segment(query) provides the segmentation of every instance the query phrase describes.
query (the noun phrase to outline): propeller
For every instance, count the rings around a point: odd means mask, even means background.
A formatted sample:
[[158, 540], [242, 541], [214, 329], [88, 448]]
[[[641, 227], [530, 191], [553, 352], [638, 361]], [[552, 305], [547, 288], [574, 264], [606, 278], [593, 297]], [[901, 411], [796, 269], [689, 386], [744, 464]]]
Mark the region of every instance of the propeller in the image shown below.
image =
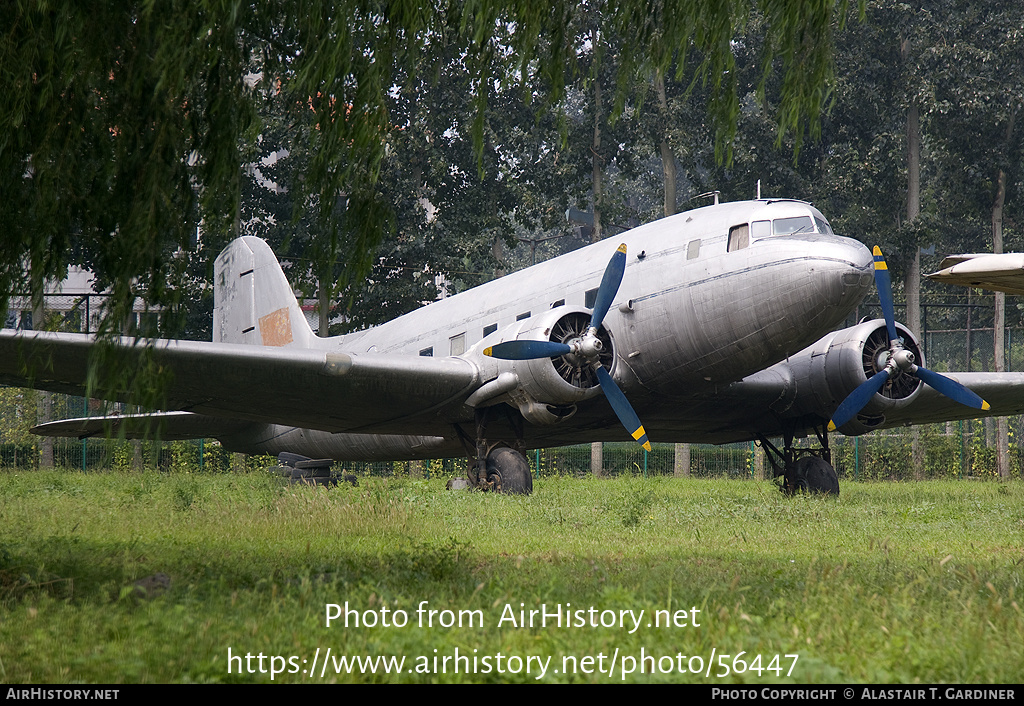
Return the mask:
[[613, 255], [607, 266], [598, 289], [588, 330], [581, 336], [566, 343], [547, 341], [525, 340], [507, 341], [485, 349], [482, 353], [492, 357], [509, 360], [525, 360], [556, 357], [571, 354], [588, 363], [594, 370], [601, 388], [618, 418], [633, 438], [647, 450], [652, 450], [647, 435], [638, 417], [622, 391], [598, 360], [604, 347], [597, 334], [622, 281], [626, 260], [626, 244], [621, 244]]
[[897, 335], [890, 278], [885, 260], [879, 247], [875, 246], [873, 250], [875, 281], [888, 335], [889, 345], [888, 357], [883, 369], [856, 388], [837, 408], [828, 426], [830, 432], [852, 420], [882, 388], [892, 375], [902, 371], [914, 376], [952, 400], [976, 409], [988, 410], [991, 406], [972, 391], [950, 378], [916, 365], [914, 354], [905, 348]]

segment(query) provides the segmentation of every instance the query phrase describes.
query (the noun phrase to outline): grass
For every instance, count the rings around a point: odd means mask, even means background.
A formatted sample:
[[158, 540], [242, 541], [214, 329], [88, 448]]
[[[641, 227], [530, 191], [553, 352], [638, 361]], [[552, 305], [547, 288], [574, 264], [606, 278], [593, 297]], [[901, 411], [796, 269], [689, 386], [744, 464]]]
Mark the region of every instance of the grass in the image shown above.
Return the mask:
[[[626, 667], [625, 681], [705, 682], [1021, 683], [1024, 679], [1024, 487], [1017, 483], [845, 483], [840, 498], [782, 497], [769, 482], [624, 478], [609, 480], [550, 478], [538, 480], [531, 498], [445, 491], [441, 480], [364, 478], [358, 488], [291, 488], [262, 473], [226, 475], [41, 471], [0, 474], [0, 683], [270, 682], [295, 681], [537, 681], [542, 660], [550, 658], [541, 681], [621, 682]], [[610, 619], [605, 611], [645, 611], [638, 629], [625, 613], [626, 627], [522, 627], [502, 618], [545, 605]], [[402, 673], [353, 669], [321, 668], [328, 647], [333, 655], [405, 656]], [[346, 605], [378, 625], [324, 624], [328, 604]], [[144, 597], [134, 582], [160, 572], [170, 577], [170, 588]], [[684, 611], [684, 626], [648, 627], [655, 610]], [[416, 609], [436, 609], [434, 627], [419, 627]], [[404, 628], [378, 624], [398, 610], [409, 618]], [[460, 614], [473, 625], [440, 626]], [[313, 677], [304, 673], [316, 654], [319, 660]], [[455, 650], [468, 660], [454, 665]]]

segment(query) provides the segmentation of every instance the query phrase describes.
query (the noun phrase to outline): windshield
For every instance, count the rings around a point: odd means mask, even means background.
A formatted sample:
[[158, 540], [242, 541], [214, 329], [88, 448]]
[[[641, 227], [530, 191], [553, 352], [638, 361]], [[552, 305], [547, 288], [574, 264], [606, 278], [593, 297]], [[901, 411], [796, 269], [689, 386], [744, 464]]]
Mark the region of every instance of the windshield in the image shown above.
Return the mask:
[[814, 232], [813, 224], [810, 216], [793, 217], [773, 220], [773, 233], [776, 235], [783, 235], [799, 233]]

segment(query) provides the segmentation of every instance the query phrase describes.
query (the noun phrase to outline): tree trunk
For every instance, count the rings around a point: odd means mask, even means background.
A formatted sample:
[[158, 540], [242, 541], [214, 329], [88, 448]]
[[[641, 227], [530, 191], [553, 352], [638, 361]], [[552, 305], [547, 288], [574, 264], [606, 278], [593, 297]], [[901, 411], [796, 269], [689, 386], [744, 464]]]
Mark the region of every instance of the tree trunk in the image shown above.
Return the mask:
[[677, 443], [675, 447], [674, 472], [674, 477], [690, 477], [691, 455], [691, 448], [689, 443]]
[[318, 306], [319, 326], [317, 334], [320, 337], [329, 337], [329, 331], [331, 300], [331, 289], [330, 276], [322, 274], [318, 279]]
[[603, 166], [600, 154], [601, 142], [601, 125], [602, 113], [601, 90], [599, 78], [595, 76], [593, 81], [594, 95], [594, 133], [592, 147], [592, 181], [593, 203], [593, 223], [592, 242], [598, 242], [603, 239], [601, 216], [601, 206], [603, 193], [602, 188], [602, 176]]
[[[906, 221], [908, 226], [914, 223], [920, 212], [920, 131], [918, 106], [912, 104], [908, 109], [907, 118], [907, 161], [908, 175]], [[906, 324], [915, 336], [921, 336], [920, 287], [920, 245], [915, 238], [912, 244], [912, 256], [907, 264], [905, 280], [906, 304]], [[920, 436], [920, 428], [915, 426], [911, 432], [912, 460], [914, 476], [921, 479], [924, 475], [924, 451]], [[903, 58], [907, 59], [908, 43], [905, 39], [902, 46]]]
[[[45, 310], [44, 281], [41, 273], [41, 263], [32, 262], [31, 281], [32, 326], [34, 330], [43, 330], [45, 326]], [[52, 393], [45, 391], [39, 391], [37, 395], [36, 423], [39, 424], [51, 421], [52, 411]], [[40, 454], [39, 462], [40, 468], [52, 468], [54, 464], [54, 446], [53, 437], [41, 436], [38, 442], [38, 446]]]
[[663, 166], [664, 215], [667, 217], [675, 214], [677, 209], [676, 199], [677, 179], [676, 158], [667, 137], [668, 114], [668, 105], [663, 73], [659, 71], [655, 76], [654, 83], [659, 103], [659, 111], [661, 118], [661, 130], [659, 148]]
[[[993, 243], [993, 252], [1000, 255], [1003, 251], [1003, 240], [1002, 225], [1006, 191], [1007, 175], [1004, 169], [1000, 167], [997, 172], [996, 181], [996, 193], [991, 212]], [[996, 291], [995, 298], [994, 333], [994, 359], [996, 372], [1006, 372], [1005, 353], [1005, 293]], [[997, 421], [996, 441], [997, 453], [997, 468], [1000, 478], [1010, 478], [1010, 464], [1008, 444], [1009, 427], [1006, 417], [999, 417]], [[1005, 135], [1004, 144], [1008, 150], [1013, 134], [1015, 114], [1010, 114]]]

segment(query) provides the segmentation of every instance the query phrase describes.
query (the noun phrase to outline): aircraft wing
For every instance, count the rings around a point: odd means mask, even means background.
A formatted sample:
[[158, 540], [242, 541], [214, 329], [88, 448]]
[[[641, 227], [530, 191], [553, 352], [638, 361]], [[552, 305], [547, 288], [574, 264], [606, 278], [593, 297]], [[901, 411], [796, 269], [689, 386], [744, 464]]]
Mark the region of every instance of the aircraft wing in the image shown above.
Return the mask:
[[1017, 372], [995, 373], [978, 372], [974, 373], [957, 372], [941, 374], [960, 383], [984, 399], [992, 407], [989, 411], [981, 412], [956, 402], [926, 385], [922, 387], [919, 395], [907, 406], [887, 412], [883, 428], [988, 417], [999, 417], [1015, 415], [1024, 413], [1024, 373]]
[[939, 271], [926, 275], [931, 280], [964, 286], [975, 287], [1014, 294], [1024, 294], [1024, 253], [1006, 253], [1004, 254], [963, 254], [949, 256], [943, 260]]
[[340, 352], [221, 343], [162, 340], [148, 343], [126, 338], [102, 344], [87, 335], [3, 330], [0, 334], [0, 384], [4, 384], [132, 402], [159, 409], [188, 411], [211, 416], [280, 424], [334, 432], [392, 433], [450, 433], [450, 425], [468, 395], [480, 385], [477, 367], [464, 359], [378, 354], [351, 355]]

